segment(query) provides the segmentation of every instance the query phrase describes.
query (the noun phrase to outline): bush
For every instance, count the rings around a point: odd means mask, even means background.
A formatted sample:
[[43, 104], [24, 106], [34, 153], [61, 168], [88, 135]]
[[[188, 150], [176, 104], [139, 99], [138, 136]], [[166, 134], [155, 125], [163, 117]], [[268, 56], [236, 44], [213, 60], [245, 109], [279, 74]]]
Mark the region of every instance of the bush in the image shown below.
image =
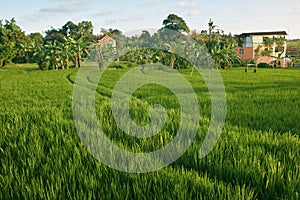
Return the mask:
[[271, 66], [269, 64], [265, 63], [259, 63], [257, 67], [260, 68], [270, 68]]
[[241, 66], [245, 67], [249, 64], [255, 64], [255, 63], [254, 59], [248, 59], [244, 60], [241, 60], [241, 63], [240, 64], [236, 64], [237, 66]]
[[132, 68], [137, 66], [137, 64], [135, 63], [130, 62], [126, 61], [120, 61], [118, 62], [114, 62], [108, 67], [110, 68], [121, 69]]

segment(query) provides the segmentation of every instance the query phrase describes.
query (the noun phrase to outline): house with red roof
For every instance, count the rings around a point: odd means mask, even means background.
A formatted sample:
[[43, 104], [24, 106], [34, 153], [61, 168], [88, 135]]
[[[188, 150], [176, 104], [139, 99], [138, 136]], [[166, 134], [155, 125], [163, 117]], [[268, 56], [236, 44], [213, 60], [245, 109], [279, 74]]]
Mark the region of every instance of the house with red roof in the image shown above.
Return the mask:
[[116, 47], [116, 40], [115, 40], [111, 37], [107, 35], [105, 35], [105, 36], [101, 38], [101, 39], [94, 42], [95, 45], [110, 44], [113, 46], [111, 47]]

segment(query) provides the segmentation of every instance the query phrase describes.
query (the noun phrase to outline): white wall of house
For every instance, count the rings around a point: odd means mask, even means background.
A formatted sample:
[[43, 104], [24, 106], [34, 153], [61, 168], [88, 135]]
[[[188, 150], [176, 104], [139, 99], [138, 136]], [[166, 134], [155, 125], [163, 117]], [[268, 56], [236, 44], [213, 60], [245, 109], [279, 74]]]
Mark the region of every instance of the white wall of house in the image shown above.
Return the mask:
[[[264, 39], [262, 38], [267, 37], [272, 38], [276, 37], [274, 38], [286, 37], [283, 35], [260, 35], [258, 36], [251, 36], [253, 42], [252, 46], [253, 44], [253, 50], [255, 51], [260, 45], [264, 45], [264, 41], [263, 41]], [[277, 46], [275, 42], [274, 43], [272, 47], [273, 52], [271, 56], [276, 57], [278, 57], [281, 52], [282, 51], [276, 52], [275, 50]], [[285, 40], [283, 47], [284, 45], [284, 51], [282, 55], [281, 56], [281, 57], [285, 57], [286, 56], [287, 44]], [[275, 61], [275, 58], [274, 59]]]
[[259, 46], [257, 45], [263, 44], [263, 36], [252, 36], [253, 44], [253, 46]]

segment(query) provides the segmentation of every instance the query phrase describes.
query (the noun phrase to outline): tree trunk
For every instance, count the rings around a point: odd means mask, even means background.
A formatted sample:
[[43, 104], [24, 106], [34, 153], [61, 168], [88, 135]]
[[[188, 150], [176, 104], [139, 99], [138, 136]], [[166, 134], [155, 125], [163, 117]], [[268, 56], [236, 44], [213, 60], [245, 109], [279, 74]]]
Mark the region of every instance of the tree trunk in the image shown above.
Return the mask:
[[65, 62], [66, 62], [66, 68], [69, 69], [69, 60], [67, 58]]
[[75, 63], [74, 63], [76, 68], [78, 68], [78, 59], [76, 54], [75, 59]]
[[173, 69], [174, 69], [174, 65], [175, 59], [173, 54], [171, 52], [170, 64], [170, 68]]
[[78, 67], [81, 68], [82, 66], [82, 61], [80, 53], [78, 51], [77, 57]]

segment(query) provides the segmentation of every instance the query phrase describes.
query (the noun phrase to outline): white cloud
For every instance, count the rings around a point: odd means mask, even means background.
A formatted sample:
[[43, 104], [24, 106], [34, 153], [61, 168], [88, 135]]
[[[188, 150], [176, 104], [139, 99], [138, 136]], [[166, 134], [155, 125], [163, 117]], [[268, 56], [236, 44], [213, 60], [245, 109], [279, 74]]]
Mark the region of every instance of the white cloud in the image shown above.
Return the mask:
[[59, 5], [55, 7], [42, 8], [40, 11], [40, 12], [51, 13], [57, 13], [74, 12], [83, 10], [89, 1], [90, 0], [54, 0], [56, 1], [60, 1], [65, 3]]
[[176, 7], [183, 8], [194, 8], [199, 6], [197, 2], [193, 1], [181, 1], [176, 4], [178, 6]]
[[300, 5], [296, 6], [295, 6], [290, 13], [290, 14], [294, 15], [292, 14], [299, 14], [300, 12]]
[[174, 0], [149, 0], [145, 1], [142, 5], [146, 5], [150, 6], [157, 5], [155, 6], [160, 5], [164, 3], [169, 4], [173, 4], [174, 2]]
[[117, 23], [117, 20], [113, 19], [108, 19], [102, 24], [107, 25], [111, 25], [109, 26], [114, 25]]
[[150, 0], [149, 3], [150, 4], [159, 4], [163, 1], [161, 0]]
[[199, 16], [201, 13], [202, 12], [198, 9], [194, 10], [193, 10], [188, 13], [189, 16]]
[[106, 10], [98, 12], [97, 12], [90, 15], [90, 16], [97, 17], [109, 16], [110, 15], [116, 13], [116, 11], [110, 10]]
[[123, 18], [118, 21], [122, 22], [135, 21], [143, 20], [145, 17], [145, 15], [144, 14], [137, 14], [129, 16]]

